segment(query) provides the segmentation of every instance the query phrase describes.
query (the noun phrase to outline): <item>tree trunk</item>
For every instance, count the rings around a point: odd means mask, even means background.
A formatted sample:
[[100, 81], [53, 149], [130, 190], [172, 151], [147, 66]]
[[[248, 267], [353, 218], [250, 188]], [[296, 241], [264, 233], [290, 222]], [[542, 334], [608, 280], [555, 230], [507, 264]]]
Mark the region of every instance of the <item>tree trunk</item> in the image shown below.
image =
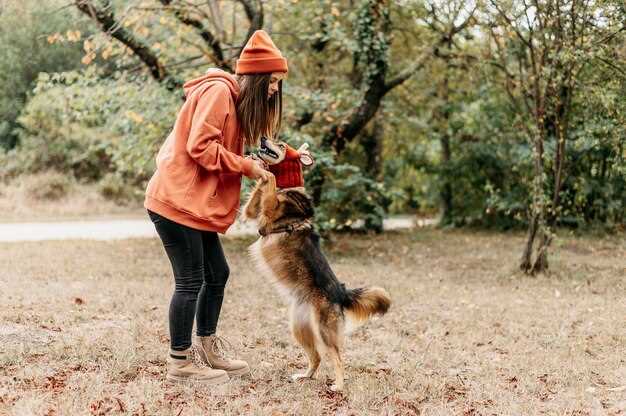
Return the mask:
[[[545, 218], [544, 187], [544, 164], [543, 160], [545, 137], [545, 132], [542, 119], [542, 112], [538, 112], [535, 127], [537, 130], [534, 135], [533, 142], [535, 152], [534, 159], [533, 198], [531, 209], [531, 219], [529, 226], [528, 240], [521, 259], [520, 269], [527, 274], [533, 274], [534, 265], [531, 261], [532, 249], [536, 235], [541, 230], [544, 234]], [[544, 244], [540, 244], [541, 255], [545, 257], [540, 261], [547, 266], [547, 247], [544, 248]]]
[[380, 180], [382, 173], [382, 154], [383, 148], [384, 126], [381, 113], [379, 113], [372, 121], [372, 125], [369, 131], [364, 132], [363, 136], [360, 141], [362, 147], [366, 158], [366, 171], [369, 177], [374, 180]]
[[520, 268], [524, 273], [528, 274], [531, 272], [532, 266], [531, 259], [534, 242], [536, 236], [538, 224], [538, 218], [534, 213], [529, 224], [528, 235], [526, 245], [521, 259]]
[[325, 174], [319, 164], [315, 164], [312, 171], [310, 176], [311, 178], [308, 185], [310, 186], [312, 199], [313, 199], [314, 206], [319, 206], [321, 202], [322, 192], [323, 186], [325, 182], [326, 178]]
[[[444, 168], [448, 168], [451, 158], [450, 137], [448, 132], [449, 128], [449, 120], [450, 116], [449, 105], [449, 79], [448, 72], [450, 63], [449, 56], [445, 58], [446, 64], [445, 72], [442, 87], [440, 91], [440, 97], [442, 102], [443, 108], [441, 112], [440, 133], [441, 157], [441, 162]], [[453, 219], [452, 187], [448, 171], [444, 170], [443, 174], [440, 174], [441, 184], [440, 192], [441, 208], [441, 223], [444, 225], [452, 223]], [[452, 47], [450, 39], [447, 43], [448, 50]]]
[[384, 74], [377, 74], [373, 79], [365, 92], [362, 100], [357, 107], [353, 108], [349, 115], [338, 124], [334, 124], [322, 138], [322, 145], [327, 148], [331, 147], [339, 154], [344, 150], [346, 143], [355, 138], [378, 111], [382, 99], [388, 91], [384, 78]]
[[[444, 173], [442, 176], [442, 183], [440, 191], [441, 207], [442, 212], [441, 215], [441, 222], [443, 225], [452, 223], [454, 218], [453, 211], [453, 196], [452, 187], [448, 173]], [[450, 141], [449, 135], [445, 134], [440, 137], [441, 148], [442, 164], [447, 168], [451, 158]]]
[[548, 269], [549, 265], [548, 260], [548, 249], [552, 239], [551, 238], [547, 230], [543, 229], [542, 232], [542, 239], [538, 248], [537, 249], [536, 258], [534, 263], [530, 271], [530, 274], [533, 275], [544, 272]]

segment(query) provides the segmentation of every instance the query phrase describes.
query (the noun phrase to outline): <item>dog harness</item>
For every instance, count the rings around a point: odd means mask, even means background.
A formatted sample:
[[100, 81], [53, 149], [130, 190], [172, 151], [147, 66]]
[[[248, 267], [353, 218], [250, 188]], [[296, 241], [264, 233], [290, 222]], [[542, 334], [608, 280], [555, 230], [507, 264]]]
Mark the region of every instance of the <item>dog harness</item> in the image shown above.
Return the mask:
[[313, 228], [313, 225], [310, 220], [306, 220], [300, 221], [275, 227], [271, 229], [267, 232], [263, 233], [259, 229], [259, 233], [261, 236], [265, 236], [269, 234], [279, 233], [286, 232], [290, 234], [295, 231], [299, 231]]

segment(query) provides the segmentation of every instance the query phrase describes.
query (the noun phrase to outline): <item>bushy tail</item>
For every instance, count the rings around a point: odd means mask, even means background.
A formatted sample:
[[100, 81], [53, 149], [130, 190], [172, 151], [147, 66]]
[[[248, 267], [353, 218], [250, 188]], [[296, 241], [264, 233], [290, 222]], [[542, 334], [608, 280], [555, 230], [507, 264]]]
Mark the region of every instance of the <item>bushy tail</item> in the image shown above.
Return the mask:
[[388, 310], [391, 304], [391, 300], [389, 294], [385, 289], [378, 287], [367, 287], [347, 290], [347, 301], [344, 305], [344, 309], [351, 328], [367, 321], [373, 315], [384, 315]]

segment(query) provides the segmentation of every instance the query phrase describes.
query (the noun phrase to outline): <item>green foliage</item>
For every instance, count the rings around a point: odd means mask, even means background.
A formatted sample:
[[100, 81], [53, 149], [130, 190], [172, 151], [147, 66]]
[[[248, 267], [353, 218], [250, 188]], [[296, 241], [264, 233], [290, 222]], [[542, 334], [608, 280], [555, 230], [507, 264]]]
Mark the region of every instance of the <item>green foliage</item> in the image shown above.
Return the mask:
[[[390, 23], [389, 10], [383, 2], [372, 0], [362, 1], [354, 23], [355, 27], [355, 46], [353, 52], [357, 62], [357, 66], [363, 67], [364, 79], [371, 80], [378, 76], [385, 74], [389, 65], [388, 59], [389, 43], [386, 33], [388, 27]], [[379, 19], [374, 17], [379, 15], [381, 15]]]
[[101, 195], [110, 200], [114, 201], [118, 204], [122, 205], [130, 201], [134, 201], [142, 199], [144, 196], [144, 189], [133, 186], [126, 182], [120, 173], [115, 172], [113, 173], [107, 173], [98, 183], [98, 190]]
[[154, 157], [160, 145], [172, 127], [180, 101], [161, 86], [149, 80], [120, 78], [101, 78], [92, 70], [83, 73], [73, 72], [40, 76], [33, 98], [29, 102], [19, 120], [23, 127], [20, 134], [22, 144], [20, 151], [15, 153], [21, 160], [21, 169], [32, 172], [55, 167], [64, 171], [70, 171], [80, 179], [95, 180], [108, 173], [114, 173], [128, 184], [141, 185], [152, 174], [154, 167]]
[[80, 43], [50, 44], [46, 38], [53, 33], [76, 29], [76, 25], [64, 14], [52, 12], [65, 3], [55, 0], [43, 2], [31, 0], [16, 2], [3, 2], [0, 17], [0, 148], [12, 148], [17, 142], [15, 131], [17, 125], [16, 120], [40, 71], [53, 72], [68, 70], [79, 66], [82, 48]]
[[[383, 226], [382, 221], [385, 216], [387, 208], [390, 202], [389, 197], [386, 193], [383, 184], [375, 181], [365, 175], [358, 167], [348, 164], [336, 164], [326, 163], [327, 172], [323, 195], [320, 206], [320, 215], [316, 218], [322, 227], [338, 230], [351, 229], [358, 220], [362, 220], [365, 229], [380, 232]], [[321, 163], [325, 162], [323, 156]]]
[[[290, 74], [285, 86], [284, 139], [295, 147], [307, 140], [318, 164], [306, 173], [307, 187], [322, 183], [316, 210], [322, 229], [347, 229], [362, 220], [367, 228], [379, 229], [386, 212], [437, 215], [443, 188], [452, 188], [452, 208], [444, 220], [448, 225], [508, 228], [526, 226], [529, 207], [533, 206], [533, 151], [527, 136], [528, 118], [511, 104], [500, 67], [520, 59], [525, 47], [510, 32], [502, 31], [505, 63], [495, 60], [487, 28], [474, 25], [456, 35], [451, 43], [441, 44], [408, 81], [385, 96], [378, 118], [383, 125], [382, 175], [374, 180], [363, 135], [355, 138], [339, 156], [321, 148], [321, 139], [332, 124], [340, 124], [362, 100], [363, 84], [384, 75], [387, 81], [418, 60], [439, 38], [455, 8], [414, 0], [394, 2], [324, 0], [317, 2], [273, 2], [264, 9], [271, 20], [272, 37], [289, 61]], [[180, 102], [178, 93], [171, 93], [150, 79], [144, 65], [118, 41], [99, 31], [87, 16], [69, 19], [66, 13], [47, 15], [34, 0], [26, 0], [23, 6], [8, 6], [0, 16], [0, 143], [21, 138], [20, 148], [7, 152], [0, 149], [0, 177], [54, 168], [85, 180], [99, 180], [101, 193], [119, 202], [141, 195], [154, 167], [154, 156], [173, 125]], [[575, 60], [586, 63], [577, 84], [570, 126], [561, 203], [557, 208], [562, 225], [579, 227], [600, 223], [609, 227], [625, 223], [626, 203], [624, 149], [626, 143], [624, 78], [617, 76], [626, 56], [617, 10], [606, 3], [593, 4], [606, 11], [606, 22], [596, 28], [614, 35], [612, 47], [585, 57], [580, 50], [563, 50], [560, 55], [545, 55], [549, 61], [565, 65]], [[212, 65], [207, 57], [211, 50], [193, 27], [181, 23], [172, 9], [125, 7], [125, 2], [113, 1], [117, 16], [124, 16], [124, 27], [149, 46], [172, 75], [187, 80]], [[554, 136], [546, 137], [541, 195], [549, 211], [555, 144]], [[227, 56], [245, 33], [245, 29], [219, 35]], [[226, 22], [245, 18], [243, 9], [226, 1], [221, 9]], [[48, 42], [46, 36], [57, 31], [67, 39], [76, 37], [77, 28], [83, 33], [80, 41]], [[77, 66], [83, 53], [87, 71], [62, 71]], [[522, 98], [517, 81], [510, 84], [517, 99]], [[555, 94], [548, 94], [547, 107], [556, 108]], [[449, 139], [450, 159], [445, 161], [443, 149]], [[521, 2], [504, 2], [502, 8], [519, 7]], [[563, 73], [555, 71], [551, 82], [562, 81]], [[243, 198], [254, 182], [244, 181]], [[436, 20], [430, 13], [429, 3], [439, 13]], [[183, 10], [187, 2], [176, 2]], [[205, 4], [192, 7], [199, 12]]]
[[[518, 114], [508, 104], [503, 91], [483, 80], [473, 94], [455, 98], [455, 104], [446, 131], [451, 137], [451, 160], [446, 164], [441, 162], [439, 141], [440, 129], [432, 120], [429, 108], [440, 104], [430, 98], [417, 117], [394, 116], [388, 117], [395, 135], [386, 146], [394, 151], [385, 160], [385, 180], [388, 188], [395, 191], [391, 206], [392, 212], [404, 212], [414, 210], [430, 212], [438, 207], [441, 187], [444, 182], [452, 183], [453, 209], [447, 224], [457, 226], [468, 225], [503, 229], [523, 227], [527, 225], [532, 186], [531, 179], [533, 167], [532, 149], [527, 139]], [[624, 223], [626, 207], [624, 147], [626, 148], [626, 124], [623, 120], [626, 113], [622, 81], [618, 80], [586, 87], [584, 95], [577, 97], [572, 117], [571, 138], [565, 163], [566, 175], [561, 194], [560, 225], [577, 228], [598, 225], [610, 229]], [[555, 139], [546, 141], [544, 162], [549, 168], [555, 151]], [[392, 105], [385, 110], [386, 115], [399, 110]], [[553, 182], [553, 178], [547, 178], [546, 187]], [[598, 73], [599, 78], [607, 75]]]
[[337, 163], [335, 155], [331, 152], [321, 150], [313, 137], [287, 129], [281, 136], [281, 140], [285, 141], [295, 148], [304, 143], [308, 143], [315, 159], [314, 167], [304, 169], [305, 185], [308, 190], [314, 189], [314, 185], [324, 178], [322, 187], [321, 198], [315, 208], [316, 212], [316, 223], [322, 231], [335, 230], [348, 230], [358, 227], [363, 227], [368, 230], [381, 231], [383, 219], [391, 202], [391, 195], [382, 183], [372, 180], [357, 166], [347, 163]]
[[564, 223], [574, 226], [596, 223], [608, 228], [624, 223], [626, 219], [626, 142], [626, 98], [624, 94], [626, 87], [626, 80], [614, 79], [600, 86], [594, 86], [587, 89], [585, 96], [578, 100], [576, 110], [580, 116], [575, 118], [573, 125], [572, 142], [568, 154], [567, 164], [568, 174], [563, 185], [561, 209]]

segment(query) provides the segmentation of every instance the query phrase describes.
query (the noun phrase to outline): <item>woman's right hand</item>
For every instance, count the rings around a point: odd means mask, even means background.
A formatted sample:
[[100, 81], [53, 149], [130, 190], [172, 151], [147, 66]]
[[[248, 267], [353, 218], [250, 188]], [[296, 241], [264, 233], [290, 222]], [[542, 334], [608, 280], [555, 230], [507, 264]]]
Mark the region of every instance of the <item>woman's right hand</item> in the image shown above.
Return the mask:
[[250, 177], [252, 179], [259, 179], [263, 182], [266, 182], [273, 174], [264, 168], [264, 164], [262, 161], [258, 160], [254, 160], [253, 165], [253, 166]]

